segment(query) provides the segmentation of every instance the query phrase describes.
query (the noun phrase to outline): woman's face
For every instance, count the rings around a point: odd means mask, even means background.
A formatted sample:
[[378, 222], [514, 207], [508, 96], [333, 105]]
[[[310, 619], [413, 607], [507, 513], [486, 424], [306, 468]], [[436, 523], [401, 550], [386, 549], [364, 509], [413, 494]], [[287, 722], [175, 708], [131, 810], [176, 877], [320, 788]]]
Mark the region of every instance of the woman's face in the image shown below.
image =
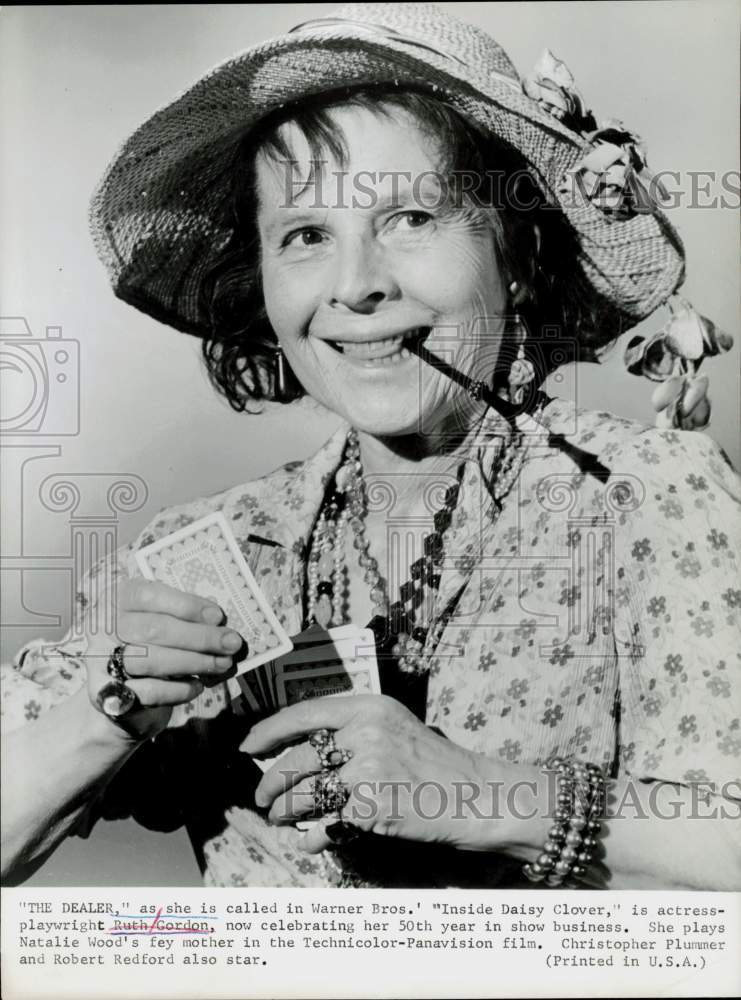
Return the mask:
[[394, 118], [347, 106], [331, 113], [346, 138], [348, 161], [344, 166], [326, 161], [311, 173], [308, 143], [295, 125], [282, 126], [296, 160], [289, 174], [287, 164], [257, 155], [258, 217], [264, 299], [268, 317], [289, 362], [308, 394], [361, 430], [379, 436], [443, 433], [471, 419], [465, 391], [405, 347], [426, 334], [425, 348], [472, 378], [490, 379], [501, 338], [507, 295], [495, 252], [493, 230], [480, 213], [441, 202], [440, 159], [434, 143], [405, 112], [394, 109]]

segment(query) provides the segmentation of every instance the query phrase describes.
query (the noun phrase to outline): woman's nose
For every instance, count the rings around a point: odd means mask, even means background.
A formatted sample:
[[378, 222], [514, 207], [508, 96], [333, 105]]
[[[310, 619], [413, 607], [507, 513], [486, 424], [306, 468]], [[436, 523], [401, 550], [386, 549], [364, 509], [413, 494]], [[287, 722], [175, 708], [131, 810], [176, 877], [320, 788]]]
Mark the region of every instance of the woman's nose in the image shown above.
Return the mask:
[[342, 306], [357, 312], [370, 312], [382, 301], [395, 298], [398, 294], [398, 286], [385, 255], [384, 249], [370, 239], [358, 235], [341, 243], [335, 259], [336, 270], [332, 281], [330, 295], [330, 306]]

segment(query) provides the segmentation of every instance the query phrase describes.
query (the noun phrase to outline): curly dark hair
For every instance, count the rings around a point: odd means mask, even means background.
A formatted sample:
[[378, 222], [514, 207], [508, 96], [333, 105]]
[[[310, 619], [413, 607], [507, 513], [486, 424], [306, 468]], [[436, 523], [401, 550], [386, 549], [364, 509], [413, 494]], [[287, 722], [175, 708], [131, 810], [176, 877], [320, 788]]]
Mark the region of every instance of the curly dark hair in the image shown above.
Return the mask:
[[[348, 157], [344, 135], [331, 114], [333, 108], [350, 105], [392, 118], [398, 109], [410, 113], [441, 149], [441, 174], [448, 176], [448, 192], [485, 211], [493, 227], [499, 259], [510, 281], [516, 280], [526, 298], [517, 308], [529, 334], [525, 349], [537, 372], [537, 385], [559, 366], [575, 360], [591, 361], [623, 331], [615, 328], [615, 314], [586, 279], [577, 263], [577, 240], [561, 211], [547, 203], [520, 153], [466, 118], [438, 97], [427, 93], [383, 87], [365, 87], [324, 95], [276, 110], [245, 134], [236, 148], [231, 170], [233, 234], [199, 289], [204, 312], [209, 318], [211, 335], [203, 341], [202, 350], [210, 381], [236, 411], [246, 411], [254, 401], [298, 398], [304, 391], [293, 376], [288, 394], [276, 395], [274, 364], [278, 343], [267, 317], [261, 290], [259, 237], [257, 225], [256, 158], [258, 151], [280, 160], [295, 159], [280, 130], [282, 125], [293, 122], [304, 135], [314, 160], [331, 158], [343, 167]], [[503, 380], [513, 358], [504, 341], [492, 379], [494, 386]]]

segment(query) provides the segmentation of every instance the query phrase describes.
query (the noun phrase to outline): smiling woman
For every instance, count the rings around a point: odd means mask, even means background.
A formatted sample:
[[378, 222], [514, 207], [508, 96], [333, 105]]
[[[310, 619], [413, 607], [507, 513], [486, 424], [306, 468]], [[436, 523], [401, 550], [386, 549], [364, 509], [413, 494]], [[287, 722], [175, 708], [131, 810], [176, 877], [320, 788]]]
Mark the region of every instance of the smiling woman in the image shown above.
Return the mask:
[[[341, 420], [340, 428], [315, 456], [257, 480], [164, 512], [87, 581], [76, 627], [63, 642], [27, 645], [8, 674], [7, 705], [19, 723], [31, 698], [41, 718], [12, 732], [10, 752], [27, 763], [4, 808], [5, 872], [20, 880], [85, 820], [124, 809], [156, 828], [186, 825], [208, 885], [573, 886], [726, 888], [741, 885], [734, 819], [740, 804], [738, 720], [733, 716], [738, 640], [738, 555], [728, 531], [740, 500], [739, 480], [712, 439], [682, 429], [705, 424], [709, 413], [699, 363], [730, 343], [675, 293], [684, 279], [684, 248], [665, 215], [639, 139], [618, 122], [599, 127], [566, 67], [547, 53], [533, 76], [521, 80], [502, 48], [485, 33], [428, 4], [356, 4], [248, 51], [222, 66], [144, 124], [126, 143], [93, 197], [93, 229], [117, 295], [157, 319], [201, 338], [211, 381], [237, 411], [306, 394]], [[247, 679], [237, 700], [227, 684], [246, 652], [229, 607], [138, 575], [140, 550], [216, 511], [231, 528], [246, 561], [304, 661], [282, 679], [309, 696], [261, 718]], [[664, 303], [675, 316], [660, 338], [630, 344], [631, 365], [661, 378], [662, 430], [546, 396], [544, 378], [569, 360], [589, 360]], [[318, 629], [330, 629], [338, 651], [367, 624], [380, 684], [344, 698], [356, 654], [347, 654], [343, 680], [306, 685]], [[93, 630], [89, 593], [96, 578], [110, 580], [117, 607], [116, 636]], [[706, 822], [697, 824], [700, 782]]]

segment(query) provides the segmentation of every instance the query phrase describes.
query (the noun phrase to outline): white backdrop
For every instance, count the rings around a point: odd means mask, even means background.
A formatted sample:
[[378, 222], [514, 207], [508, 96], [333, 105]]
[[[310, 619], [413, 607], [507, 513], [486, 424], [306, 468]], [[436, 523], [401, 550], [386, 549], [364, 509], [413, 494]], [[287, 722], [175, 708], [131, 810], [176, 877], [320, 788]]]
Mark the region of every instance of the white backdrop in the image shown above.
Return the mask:
[[[6, 437], [4, 454], [3, 541], [5, 554], [38, 562], [42, 571], [24, 571], [22, 593], [18, 561], [5, 576], [4, 651], [7, 656], [32, 635], [59, 636], [68, 619], [70, 512], [51, 511], [38, 500], [39, 485], [50, 475], [64, 474], [90, 486], [89, 510], [99, 509], [112, 474], [134, 474], [147, 486], [138, 510], [114, 520], [119, 541], [128, 540], [159, 508], [244, 481], [314, 449], [334, 427], [334, 419], [314, 408], [269, 411], [260, 416], [237, 415], [215, 396], [202, 373], [196, 341], [158, 324], [113, 298], [87, 232], [87, 206], [91, 191], [119, 143], [158, 106], [166, 103], [208, 69], [251, 44], [334, 9], [334, 4], [189, 5], [5, 7], [0, 14], [0, 218], [0, 300], [2, 317], [24, 317], [38, 342], [50, 325], [80, 343], [79, 385], [72, 374], [52, 401], [55, 420], [68, 421], [79, 390], [80, 432], [60, 438], [50, 420], [31, 438]], [[679, 2], [612, 3], [458, 3], [440, 5], [486, 29], [502, 43], [523, 75], [531, 69], [545, 45], [568, 63], [597, 118], [618, 117], [647, 140], [652, 169], [679, 171], [685, 202], [692, 190], [692, 171], [715, 172], [699, 208], [683, 205], [669, 214], [686, 242], [689, 276], [684, 290], [699, 309], [738, 335], [738, 209], [706, 206], [720, 191], [720, 174], [738, 168], [737, 86], [739, 7], [733, 0], [687, 0]], [[568, 369], [553, 390], [578, 397], [579, 403], [651, 422], [650, 385], [624, 373], [619, 345], [603, 367]], [[712, 377], [714, 419], [710, 431], [739, 466], [739, 337], [732, 353], [705, 364]], [[168, 881], [168, 856], [158, 861], [159, 877]], [[119, 842], [119, 867], [126, 869], [130, 859]], [[658, 314], [644, 326], [656, 330], [665, 318]], [[181, 868], [174, 867], [171, 878], [185, 885]], [[141, 883], [157, 882], [140, 870]]]

